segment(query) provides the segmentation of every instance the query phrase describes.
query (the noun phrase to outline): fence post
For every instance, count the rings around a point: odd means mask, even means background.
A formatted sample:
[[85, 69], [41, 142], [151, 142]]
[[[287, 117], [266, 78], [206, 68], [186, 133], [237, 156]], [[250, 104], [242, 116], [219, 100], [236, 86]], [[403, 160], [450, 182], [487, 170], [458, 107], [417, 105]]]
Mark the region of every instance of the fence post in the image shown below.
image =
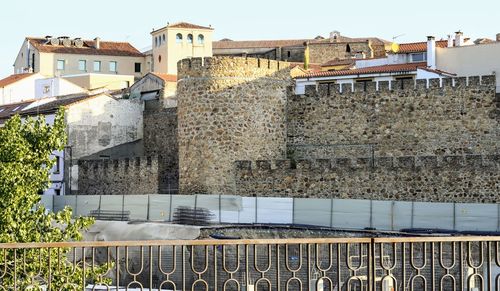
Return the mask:
[[333, 198], [330, 198], [331, 201], [330, 206], [330, 228], [334, 227], [333, 226], [333, 205], [334, 201]]
[[453, 230], [457, 230], [456, 227], [456, 204], [457, 203], [453, 202]]
[[411, 204], [411, 228], [414, 228], [414, 201], [412, 201]]
[[256, 194], [255, 199], [255, 218], [254, 220], [256, 224], [258, 221], [258, 198]]
[[394, 213], [395, 205], [395, 201], [392, 201], [391, 204], [391, 230], [394, 230]]
[[125, 205], [124, 201], [125, 199], [125, 195], [122, 195], [122, 216], [124, 213], [125, 209], [124, 205], [125, 207], [124, 203]]
[[149, 221], [150, 219], [150, 196], [151, 195], [147, 194], [148, 195], [147, 204], [147, 209], [146, 220]]
[[219, 224], [223, 223], [222, 222], [221, 213], [221, 194], [219, 194], [219, 202], [218, 200], [219, 208]]
[[292, 224], [295, 224], [295, 198], [292, 198]]
[[171, 194], [169, 194], [170, 198], [169, 196], [169, 222], [172, 222], [172, 211], [173, 195]]

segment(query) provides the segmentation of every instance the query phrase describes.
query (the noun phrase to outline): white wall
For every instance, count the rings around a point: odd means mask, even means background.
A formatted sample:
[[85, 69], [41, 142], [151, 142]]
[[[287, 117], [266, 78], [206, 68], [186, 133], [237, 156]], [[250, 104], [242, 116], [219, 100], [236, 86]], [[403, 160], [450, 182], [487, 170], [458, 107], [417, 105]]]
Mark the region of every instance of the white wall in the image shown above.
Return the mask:
[[56, 78], [39, 79], [35, 81], [35, 98], [42, 98], [58, 96], [86, 92], [85, 89], [77, 85], [59, 77], [54, 77]]
[[45, 77], [39, 74], [34, 74], [9, 85], [5, 86], [4, 88], [0, 88], [0, 105], [10, 104], [11, 103], [15, 103], [35, 99], [35, 80], [40, 79]]
[[[500, 41], [488, 44], [476, 45], [458, 47], [442, 48], [436, 48], [436, 57], [437, 69], [456, 74], [459, 76], [474, 76], [483, 75], [500, 74]], [[500, 78], [497, 77], [497, 92], [500, 92]]]

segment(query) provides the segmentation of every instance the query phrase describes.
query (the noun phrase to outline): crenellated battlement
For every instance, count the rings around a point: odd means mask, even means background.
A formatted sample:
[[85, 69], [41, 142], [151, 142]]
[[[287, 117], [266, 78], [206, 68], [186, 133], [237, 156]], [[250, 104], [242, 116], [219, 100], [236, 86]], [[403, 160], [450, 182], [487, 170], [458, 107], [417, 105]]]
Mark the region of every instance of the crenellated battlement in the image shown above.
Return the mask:
[[491, 155], [429, 156], [412, 156], [364, 158], [344, 158], [305, 160], [239, 161], [235, 163], [235, 177], [236, 193], [243, 195], [293, 197], [361, 199], [393, 200], [406, 201], [481, 203], [496, 203], [500, 184], [500, 153]]
[[123, 173], [134, 172], [138, 173], [145, 170], [149, 171], [158, 169], [159, 161], [160, 157], [156, 156], [150, 156], [146, 157], [136, 157], [131, 159], [127, 158], [122, 159], [106, 160], [103, 159], [99, 160], [79, 160], [78, 163], [79, 169], [86, 175], [93, 175], [97, 176], [102, 175], [115, 175], [119, 173]]
[[212, 77], [244, 77], [248, 78], [255, 77], [272, 76], [280, 78], [290, 78], [289, 72], [291, 63], [266, 59], [237, 57], [206, 57], [204, 58], [189, 58], [178, 61], [178, 79], [180, 80], [189, 78]]
[[471, 76], [467, 77], [420, 79], [416, 80], [403, 79], [396, 81], [389, 81], [369, 82], [350, 84], [331, 84], [305, 85], [305, 96], [325, 97], [339, 94], [362, 93], [370, 93], [394, 91], [423, 91], [427, 90], [431, 91], [436, 90], [447, 91], [467, 87], [467, 89], [496, 90], [496, 79], [495, 75], [486, 75], [482, 76]]
[[500, 154], [492, 155], [456, 155], [434, 156], [410, 156], [392, 157], [356, 158], [342, 157], [330, 159], [315, 159], [287, 160], [278, 160], [236, 161], [235, 166], [238, 171], [267, 171], [312, 170], [349, 171], [367, 169], [405, 170], [430, 169], [454, 169], [465, 168], [469, 169], [474, 168], [480, 169], [485, 168], [491, 168], [500, 170]]

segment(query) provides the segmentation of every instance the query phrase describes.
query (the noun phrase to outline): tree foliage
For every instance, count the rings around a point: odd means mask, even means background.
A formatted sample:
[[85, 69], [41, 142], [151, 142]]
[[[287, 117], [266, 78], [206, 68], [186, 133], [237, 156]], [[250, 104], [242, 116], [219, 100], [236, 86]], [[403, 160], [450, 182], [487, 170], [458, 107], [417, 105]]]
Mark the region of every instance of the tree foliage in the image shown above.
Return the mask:
[[[83, 217], [72, 220], [72, 210], [68, 208], [56, 213], [49, 211], [40, 203], [41, 198], [39, 194], [49, 187], [49, 173], [55, 162], [51, 155], [55, 151], [62, 151], [66, 143], [66, 134], [64, 122], [64, 114], [62, 110], [56, 115], [53, 125], [48, 125], [44, 117], [23, 119], [17, 115], [8, 120], [0, 131], [0, 243], [57, 242], [75, 241], [83, 239], [81, 231], [87, 229], [93, 223], [92, 219]], [[0, 279], [0, 285], [6, 287], [13, 287], [15, 277], [18, 290], [26, 290], [30, 286], [47, 285], [50, 276], [52, 290], [73, 290], [73, 286], [84, 284], [82, 262], [75, 266], [68, 259], [70, 250], [65, 248], [51, 250], [43, 248], [37, 249], [0, 250], [0, 270], [7, 270], [6, 274]], [[85, 273], [85, 278], [91, 278], [103, 273], [105, 268], [95, 268], [93, 272]], [[17, 270], [14, 276], [14, 264]], [[52, 264], [48, 264], [50, 258]]]

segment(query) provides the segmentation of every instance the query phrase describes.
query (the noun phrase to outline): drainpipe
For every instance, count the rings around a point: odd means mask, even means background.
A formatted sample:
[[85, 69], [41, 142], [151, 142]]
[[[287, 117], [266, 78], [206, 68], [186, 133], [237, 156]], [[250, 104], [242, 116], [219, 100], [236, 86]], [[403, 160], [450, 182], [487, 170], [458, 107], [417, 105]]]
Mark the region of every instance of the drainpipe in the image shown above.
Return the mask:
[[310, 55], [309, 46], [309, 42], [305, 42], [304, 45], [305, 45], [304, 58], [304, 69], [307, 70], [309, 69], [309, 57], [310, 59], [309, 53]]

